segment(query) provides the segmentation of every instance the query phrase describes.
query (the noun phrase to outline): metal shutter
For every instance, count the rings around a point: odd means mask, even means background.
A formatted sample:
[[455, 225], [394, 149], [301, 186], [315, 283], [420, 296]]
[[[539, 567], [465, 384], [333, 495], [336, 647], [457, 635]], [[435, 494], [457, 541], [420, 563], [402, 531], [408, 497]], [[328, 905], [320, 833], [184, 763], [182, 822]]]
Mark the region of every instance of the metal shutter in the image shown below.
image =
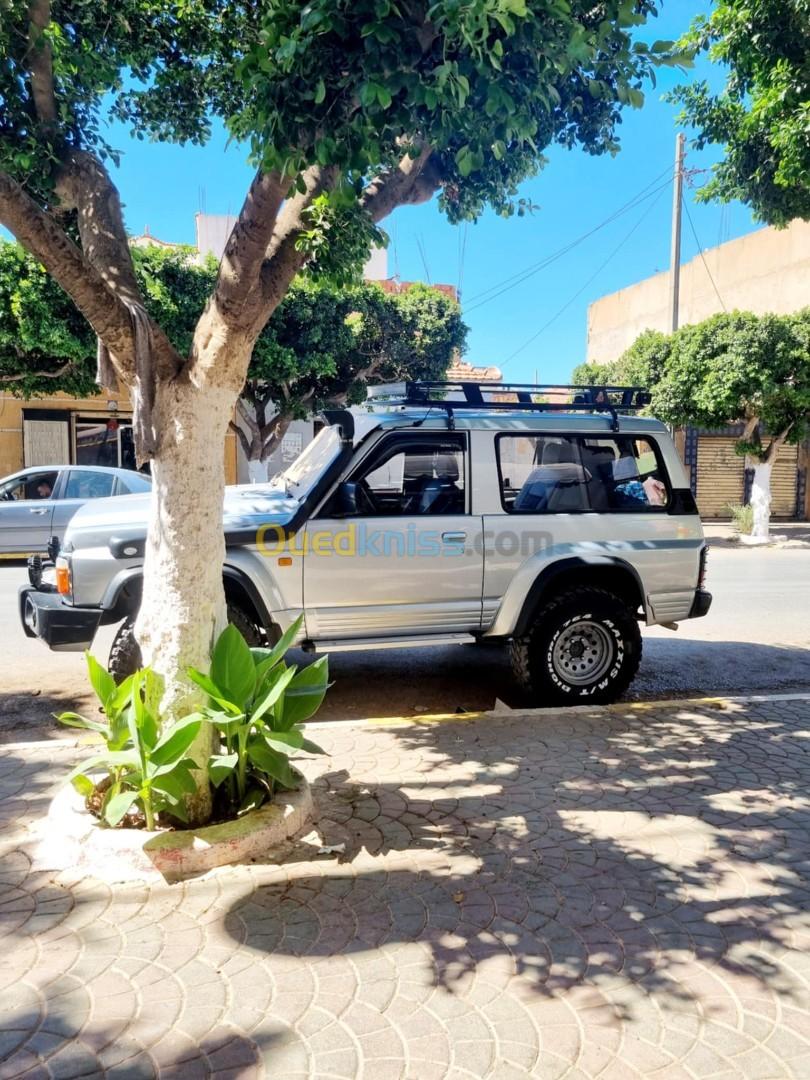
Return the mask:
[[743, 503], [745, 475], [744, 458], [736, 454], [734, 449], [738, 440], [738, 436], [700, 435], [698, 440], [696, 497], [701, 517], [707, 520], [730, 518], [729, 505]]
[[787, 445], [780, 448], [772, 470], [771, 481], [771, 492], [772, 496], [771, 513], [773, 517], [792, 518], [796, 517], [796, 507], [798, 468], [798, 447], [794, 445]]

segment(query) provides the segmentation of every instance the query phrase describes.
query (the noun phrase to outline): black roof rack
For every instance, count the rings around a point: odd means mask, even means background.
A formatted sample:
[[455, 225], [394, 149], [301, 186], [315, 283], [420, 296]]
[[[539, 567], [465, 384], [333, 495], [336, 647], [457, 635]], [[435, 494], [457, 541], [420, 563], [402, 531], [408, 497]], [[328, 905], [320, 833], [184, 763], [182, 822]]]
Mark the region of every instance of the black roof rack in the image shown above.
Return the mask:
[[[538, 384], [462, 381], [414, 381], [405, 383], [405, 395], [390, 399], [392, 404], [435, 407], [446, 411], [451, 422], [454, 409], [480, 409], [501, 411], [564, 412], [580, 411], [608, 413], [611, 417], [613, 431], [618, 430], [618, 414], [634, 412], [650, 403], [651, 395], [639, 386]], [[550, 401], [536, 400], [550, 394], [559, 395], [562, 391], [571, 397], [570, 401]], [[514, 400], [502, 400], [507, 394]]]

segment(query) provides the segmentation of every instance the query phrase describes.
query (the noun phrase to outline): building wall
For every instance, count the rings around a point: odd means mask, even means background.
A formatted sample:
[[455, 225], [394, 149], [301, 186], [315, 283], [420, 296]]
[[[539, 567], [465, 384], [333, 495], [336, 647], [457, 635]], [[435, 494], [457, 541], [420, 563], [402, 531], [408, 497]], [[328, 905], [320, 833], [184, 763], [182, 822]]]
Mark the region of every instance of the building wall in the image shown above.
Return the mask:
[[[810, 305], [810, 222], [794, 221], [787, 229], [764, 228], [704, 252], [704, 256], [727, 310], [745, 310], [760, 314], [771, 312], [785, 314]], [[587, 356], [589, 362], [607, 362], [617, 359], [645, 329], [668, 331], [670, 275], [665, 271], [600, 299], [589, 306]], [[697, 256], [681, 268], [680, 325], [697, 323], [723, 309], [701, 258]]]

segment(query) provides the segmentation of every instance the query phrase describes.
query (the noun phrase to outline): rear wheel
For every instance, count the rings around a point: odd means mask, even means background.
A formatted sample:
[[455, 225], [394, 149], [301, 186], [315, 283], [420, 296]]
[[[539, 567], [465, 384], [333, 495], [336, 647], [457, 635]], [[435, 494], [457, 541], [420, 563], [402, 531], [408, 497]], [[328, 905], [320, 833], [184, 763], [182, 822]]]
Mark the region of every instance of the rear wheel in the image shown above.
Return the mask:
[[[140, 668], [142, 664], [141, 652], [134, 633], [134, 619], [127, 619], [118, 630], [112, 644], [108, 661], [108, 669], [118, 683]], [[261, 628], [238, 606], [229, 603], [227, 610], [229, 623], [236, 626], [250, 646], [258, 646], [263, 644], [264, 638]]]
[[640, 630], [634, 612], [617, 596], [605, 590], [591, 587], [574, 588], [557, 597], [541, 610], [525, 635], [512, 641], [510, 651], [514, 675], [534, 705], [611, 703], [621, 696], [635, 677], [641, 660], [642, 646]]

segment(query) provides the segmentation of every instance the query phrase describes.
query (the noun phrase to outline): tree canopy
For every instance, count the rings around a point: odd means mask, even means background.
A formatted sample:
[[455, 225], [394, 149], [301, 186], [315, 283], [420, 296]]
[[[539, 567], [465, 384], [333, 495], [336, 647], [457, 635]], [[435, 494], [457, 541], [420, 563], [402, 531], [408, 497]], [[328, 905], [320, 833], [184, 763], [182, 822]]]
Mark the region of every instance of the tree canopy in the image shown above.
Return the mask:
[[[282, 426], [328, 404], [357, 403], [365, 398], [367, 383], [412, 378], [441, 378], [455, 355], [463, 350], [467, 331], [457, 301], [435, 289], [418, 283], [395, 295], [370, 282], [343, 286], [302, 277], [291, 288], [256, 341], [243, 394], [252, 408], [239, 407], [238, 430], [246, 453], [260, 460], [271, 454]], [[19, 245], [0, 241], [0, 387], [25, 397], [61, 391], [79, 395], [93, 393], [96, 346], [91, 328], [70, 299]], [[164, 329], [176, 350], [186, 352], [217, 275], [213, 259], [201, 266], [194, 262], [192, 249], [166, 249], [152, 246], [133, 248], [134, 271], [148, 311]]]
[[810, 219], [810, 8], [805, 0], [717, 0], [710, 15], [698, 18], [683, 43], [687, 47], [708, 51], [711, 58], [728, 69], [724, 87], [715, 94], [705, 80], [680, 88], [671, 96], [683, 105], [682, 119], [696, 129], [698, 148], [714, 143], [724, 148], [724, 159], [714, 167], [712, 179], [699, 191], [699, 199], [728, 201], [739, 199], [749, 204], [759, 220], [782, 227], [795, 218]]

